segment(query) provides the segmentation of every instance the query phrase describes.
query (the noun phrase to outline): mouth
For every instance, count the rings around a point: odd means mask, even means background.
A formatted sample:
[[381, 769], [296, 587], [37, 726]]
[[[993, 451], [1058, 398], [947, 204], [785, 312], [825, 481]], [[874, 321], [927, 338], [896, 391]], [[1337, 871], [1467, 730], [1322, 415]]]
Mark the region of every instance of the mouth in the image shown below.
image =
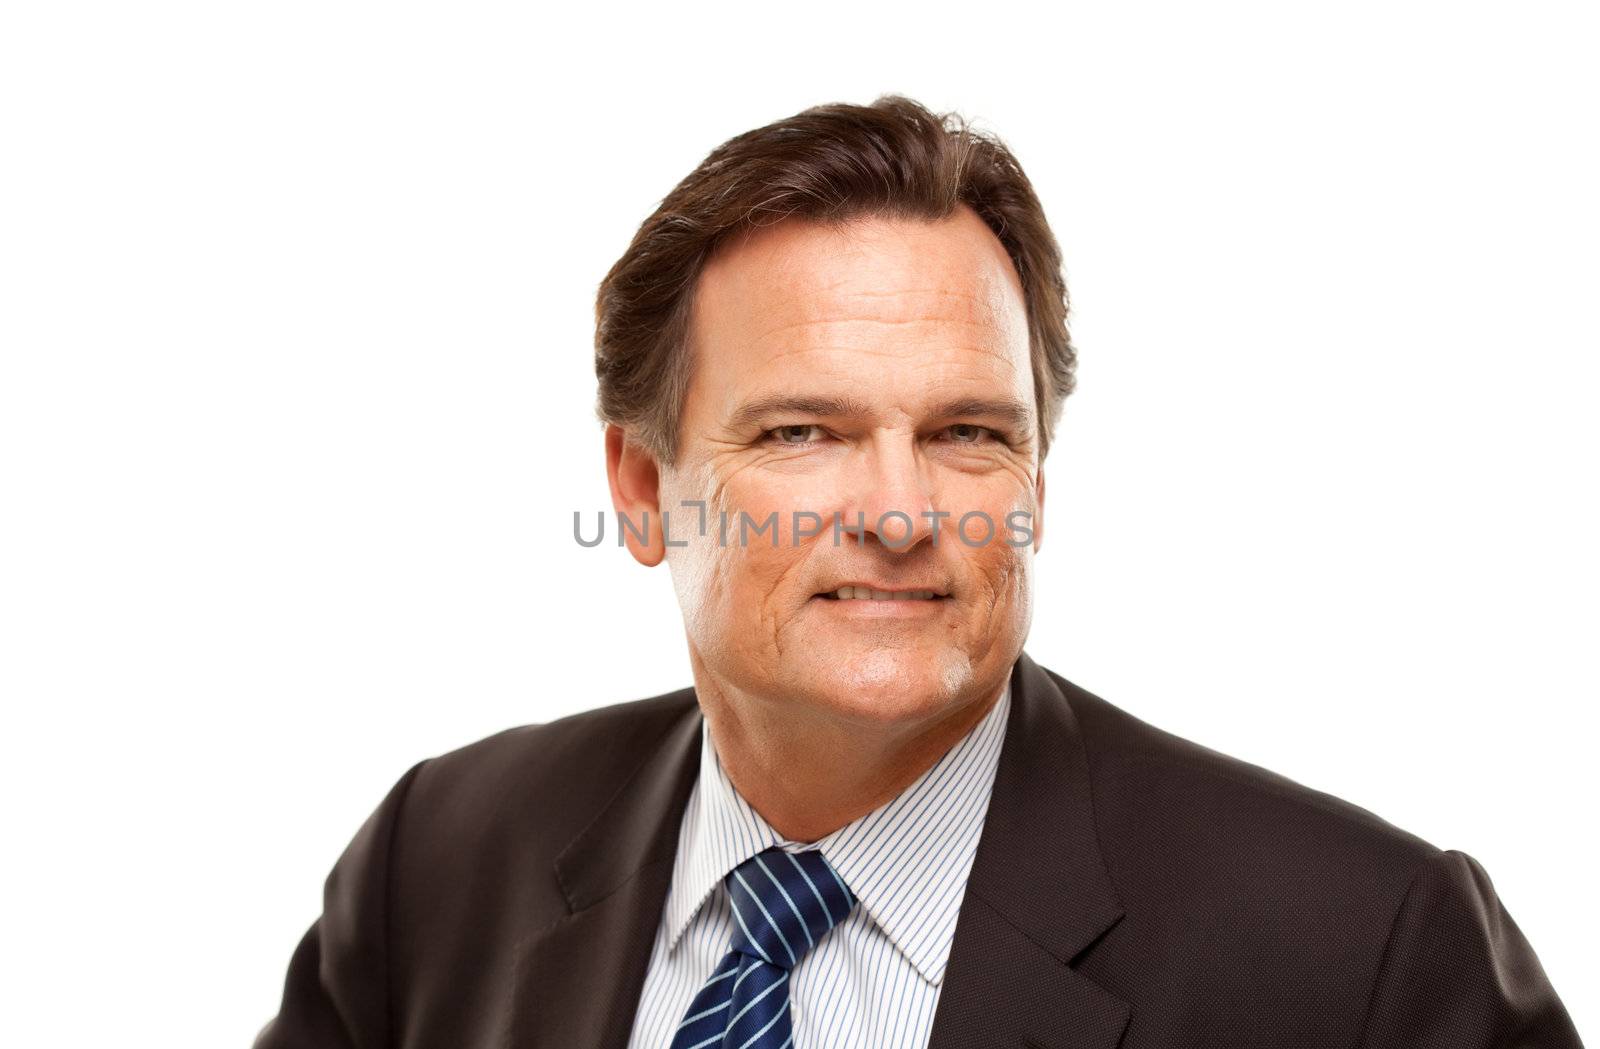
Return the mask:
[[939, 589], [918, 589], [896, 590], [879, 589], [868, 586], [856, 585], [846, 585], [832, 591], [819, 593], [813, 596], [820, 599], [838, 601], [916, 601], [935, 602], [949, 599], [949, 594]]

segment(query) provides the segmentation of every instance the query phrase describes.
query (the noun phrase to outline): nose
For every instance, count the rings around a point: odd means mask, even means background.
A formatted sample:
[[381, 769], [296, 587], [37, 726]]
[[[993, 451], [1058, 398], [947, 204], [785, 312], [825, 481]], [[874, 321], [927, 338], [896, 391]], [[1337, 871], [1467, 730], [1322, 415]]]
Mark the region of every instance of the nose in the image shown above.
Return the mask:
[[863, 544], [874, 540], [890, 551], [904, 552], [915, 548], [933, 534], [935, 526], [933, 494], [923, 458], [919, 456], [913, 438], [904, 434], [882, 434], [856, 448], [842, 478], [841, 495], [837, 508], [841, 544], [854, 540]]

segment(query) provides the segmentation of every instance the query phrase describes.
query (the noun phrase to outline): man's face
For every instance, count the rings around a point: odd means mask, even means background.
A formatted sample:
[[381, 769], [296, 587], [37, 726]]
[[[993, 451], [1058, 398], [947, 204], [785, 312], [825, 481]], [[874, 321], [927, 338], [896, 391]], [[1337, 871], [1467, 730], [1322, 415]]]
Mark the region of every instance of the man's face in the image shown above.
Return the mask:
[[[724, 246], [700, 276], [691, 323], [693, 374], [681, 422], [678, 463], [661, 475], [661, 509], [671, 512], [672, 538], [690, 545], [666, 550], [697, 672], [755, 702], [783, 705], [789, 713], [914, 729], [997, 692], [1022, 645], [1031, 620], [1031, 561], [1041, 536], [1043, 491], [1024, 299], [1015, 270], [998, 240], [974, 213], [964, 208], [943, 222], [867, 219], [841, 227], [785, 220]], [[846, 585], [890, 592], [934, 591], [891, 601], [834, 597]], [[685, 501], [707, 502], [707, 535], [695, 535], [699, 512]], [[775, 512], [777, 530], [754, 533]]]

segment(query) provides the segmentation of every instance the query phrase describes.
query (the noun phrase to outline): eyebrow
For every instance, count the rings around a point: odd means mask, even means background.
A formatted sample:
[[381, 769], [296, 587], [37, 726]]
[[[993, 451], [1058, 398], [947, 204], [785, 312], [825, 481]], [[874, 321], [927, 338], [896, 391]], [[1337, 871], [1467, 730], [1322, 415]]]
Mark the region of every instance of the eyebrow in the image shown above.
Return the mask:
[[1033, 426], [1034, 414], [1032, 406], [1017, 400], [1009, 399], [961, 398], [936, 407], [935, 415], [939, 417], [979, 417], [999, 420], [1017, 432], [1018, 436], [1025, 436]]
[[[863, 402], [850, 397], [777, 395], [750, 402], [737, 409], [730, 418], [731, 425], [738, 428], [757, 424], [775, 415], [793, 415], [823, 417], [867, 416], [871, 414], [871, 408]], [[1033, 426], [1034, 411], [1031, 405], [1012, 399], [961, 398], [936, 406], [933, 414], [940, 418], [964, 418], [977, 417], [999, 420], [1024, 436]]]
[[831, 417], [870, 415], [871, 409], [864, 403], [848, 397], [820, 396], [796, 396], [778, 395], [747, 403], [736, 410], [730, 419], [731, 425], [738, 428], [758, 423], [773, 415], [801, 415]]

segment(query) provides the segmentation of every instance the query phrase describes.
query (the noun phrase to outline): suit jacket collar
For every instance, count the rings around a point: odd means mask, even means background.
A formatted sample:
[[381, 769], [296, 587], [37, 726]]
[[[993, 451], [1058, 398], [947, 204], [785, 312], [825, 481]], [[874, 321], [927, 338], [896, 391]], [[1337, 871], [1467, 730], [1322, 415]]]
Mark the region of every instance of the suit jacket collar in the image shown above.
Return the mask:
[[[1127, 1004], [1074, 970], [1071, 963], [1120, 918], [1123, 912], [1102, 860], [1094, 828], [1087, 759], [1076, 719], [1064, 694], [1024, 652], [1011, 670], [1011, 707], [988, 813], [968, 881], [934, 1020], [929, 1049], [989, 1049], [1030, 1046], [1040, 1049], [1109, 1049], [1119, 1041], [1132, 1012]], [[602, 811], [558, 856], [554, 869], [571, 913], [527, 939], [518, 962], [517, 993], [507, 1043], [522, 1049], [550, 1046], [625, 1049], [671, 877], [683, 809], [699, 769], [700, 713], [691, 688], [668, 697], [684, 711]]]

